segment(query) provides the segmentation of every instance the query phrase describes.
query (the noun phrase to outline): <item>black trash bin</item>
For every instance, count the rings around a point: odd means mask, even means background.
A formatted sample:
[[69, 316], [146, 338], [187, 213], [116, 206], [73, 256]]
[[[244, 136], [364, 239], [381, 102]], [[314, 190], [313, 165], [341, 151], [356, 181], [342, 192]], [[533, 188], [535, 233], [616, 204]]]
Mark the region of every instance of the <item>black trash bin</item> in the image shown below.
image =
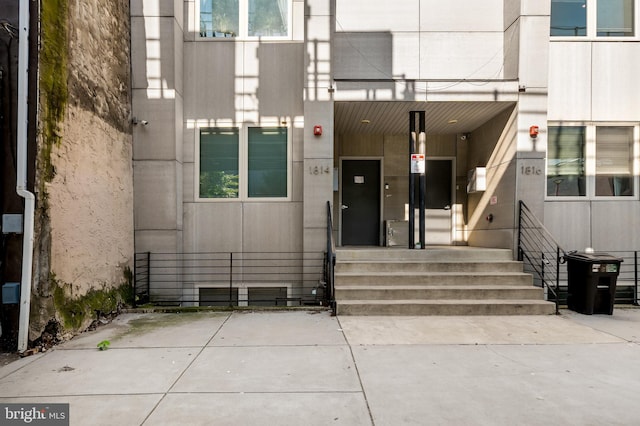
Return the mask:
[[566, 255], [568, 275], [568, 289], [567, 304], [569, 309], [581, 313], [590, 315], [595, 313], [612, 315], [615, 299], [617, 277], [620, 270], [621, 259], [605, 253], [581, 253], [575, 252]]

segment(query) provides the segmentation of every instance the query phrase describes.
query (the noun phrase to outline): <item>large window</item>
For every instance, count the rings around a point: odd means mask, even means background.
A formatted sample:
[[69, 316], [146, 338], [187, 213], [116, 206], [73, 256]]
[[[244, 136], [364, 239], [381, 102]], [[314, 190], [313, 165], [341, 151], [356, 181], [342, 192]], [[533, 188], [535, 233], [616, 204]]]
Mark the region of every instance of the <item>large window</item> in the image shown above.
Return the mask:
[[548, 132], [547, 165], [547, 196], [586, 196], [585, 165], [585, 127], [570, 127], [562, 126], [560, 127], [549, 127]]
[[637, 150], [637, 126], [611, 126], [590, 125], [586, 126], [549, 126], [548, 133], [547, 162], [547, 197], [633, 197], [637, 195], [635, 175], [639, 172], [634, 169], [634, 160], [638, 155], [633, 153]]
[[249, 197], [287, 197], [287, 128], [257, 128], [253, 127], [248, 129], [248, 193]]
[[200, 0], [199, 14], [200, 18], [200, 37], [222, 37], [227, 38], [231, 37], [254, 38], [288, 38], [290, 33], [291, 7], [291, 0]]
[[634, 0], [551, 0], [551, 20], [550, 35], [557, 37], [578, 37], [582, 36], [597, 37], [631, 37], [635, 35], [635, 13]]
[[596, 196], [634, 196], [633, 173], [633, 127], [596, 127], [596, 187], [595, 185]]
[[551, 23], [550, 32], [551, 36], [586, 36], [587, 26], [587, 7], [586, 0], [552, 0], [551, 5]]
[[200, 165], [199, 194], [200, 198], [238, 198], [239, 194], [239, 134], [238, 129], [202, 128], [200, 132]]
[[598, 0], [597, 5], [597, 36], [622, 36], [626, 37], [630, 36], [634, 36], [634, 0]]
[[200, 128], [199, 137], [199, 168], [198, 191], [199, 199], [234, 199], [287, 198], [289, 190], [289, 152], [288, 129], [284, 127], [249, 127], [244, 129], [236, 128]]

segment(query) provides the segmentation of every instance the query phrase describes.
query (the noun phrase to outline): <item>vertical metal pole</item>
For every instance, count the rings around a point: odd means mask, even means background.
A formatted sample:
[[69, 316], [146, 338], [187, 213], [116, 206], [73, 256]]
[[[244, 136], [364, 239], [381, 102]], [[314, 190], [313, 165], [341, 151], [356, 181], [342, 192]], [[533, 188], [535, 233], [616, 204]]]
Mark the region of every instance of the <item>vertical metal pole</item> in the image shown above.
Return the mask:
[[151, 299], [150, 282], [151, 270], [151, 252], [147, 252], [147, 283], [146, 281], [147, 287], [147, 293], [149, 300], [150, 303]]
[[409, 249], [413, 249], [415, 246], [415, 199], [414, 195], [415, 189], [415, 184], [414, 175], [411, 170], [411, 155], [416, 153], [416, 137], [415, 126], [416, 122], [415, 117], [415, 111], [410, 111], [409, 136], [409, 207]]
[[546, 285], [545, 276], [545, 256], [544, 252], [541, 252], [541, 276], [543, 287]]
[[[420, 248], [425, 249], [426, 245], [425, 230], [426, 188], [426, 167], [424, 172], [420, 173], [419, 182], [419, 226]], [[418, 138], [419, 146], [419, 153], [426, 156], [426, 146], [425, 123], [426, 119], [424, 110], [419, 113], [419, 134]], [[425, 159], [425, 165], [426, 163], [426, 157]]]
[[556, 248], [556, 289], [555, 294], [556, 315], [560, 314], [559, 313], [559, 292], [560, 284], [559, 286], [560, 274], [560, 248], [558, 245]]
[[635, 286], [633, 291], [633, 295], [634, 305], [638, 306], [638, 252], [637, 250], [633, 252], [633, 265], [634, 263], [633, 272], [633, 276], [634, 274], [633, 281], [635, 282]]
[[137, 307], [136, 298], [137, 292], [137, 288], [138, 266], [138, 254], [134, 252], [134, 264], [133, 285], [133, 296], [132, 305], [135, 309]]
[[523, 259], [523, 252], [521, 244], [522, 230], [522, 221], [523, 207], [523, 203], [521, 199], [519, 202], [518, 229], [517, 247], [518, 257], [518, 261], [522, 261]]
[[229, 308], [233, 307], [233, 258], [233, 254], [234, 253], [230, 252], [229, 274]]

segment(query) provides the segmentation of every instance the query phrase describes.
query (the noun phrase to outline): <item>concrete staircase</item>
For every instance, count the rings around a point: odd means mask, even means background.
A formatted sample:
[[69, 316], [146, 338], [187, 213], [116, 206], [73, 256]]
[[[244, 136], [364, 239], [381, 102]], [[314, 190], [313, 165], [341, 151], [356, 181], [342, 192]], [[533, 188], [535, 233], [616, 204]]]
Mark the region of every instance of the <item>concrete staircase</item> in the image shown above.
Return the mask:
[[544, 300], [543, 288], [533, 286], [532, 276], [523, 272], [522, 262], [512, 261], [511, 250], [464, 247], [446, 247], [428, 248], [424, 250], [392, 249], [383, 248], [337, 249], [335, 273], [335, 296], [338, 315], [525, 315], [554, 314], [556, 305]]

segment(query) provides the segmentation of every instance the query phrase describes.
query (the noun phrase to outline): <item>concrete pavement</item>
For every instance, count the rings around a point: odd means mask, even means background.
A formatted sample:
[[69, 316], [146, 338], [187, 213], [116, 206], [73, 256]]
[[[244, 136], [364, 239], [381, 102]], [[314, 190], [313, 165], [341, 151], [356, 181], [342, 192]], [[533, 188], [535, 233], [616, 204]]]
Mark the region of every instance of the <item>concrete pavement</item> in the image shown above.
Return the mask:
[[[425, 425], [631, 425], [640, 423], [637, 401], [640, 394], [640, 309], [615, 308], [614, 315], [583, 316], [566, 310], [559, 316], [474, 317], [331, 317], [326, 311], [226, 312], [123, 314], [110, 324], [75, 338], [43, 354], [24, 358], [0, 368], [0, 403], [70, 403], [71, 425], [398, 425], [402, 424]], [[110, 350], [98, 351], [96, 345], [103, 340], [111, 341]]]

